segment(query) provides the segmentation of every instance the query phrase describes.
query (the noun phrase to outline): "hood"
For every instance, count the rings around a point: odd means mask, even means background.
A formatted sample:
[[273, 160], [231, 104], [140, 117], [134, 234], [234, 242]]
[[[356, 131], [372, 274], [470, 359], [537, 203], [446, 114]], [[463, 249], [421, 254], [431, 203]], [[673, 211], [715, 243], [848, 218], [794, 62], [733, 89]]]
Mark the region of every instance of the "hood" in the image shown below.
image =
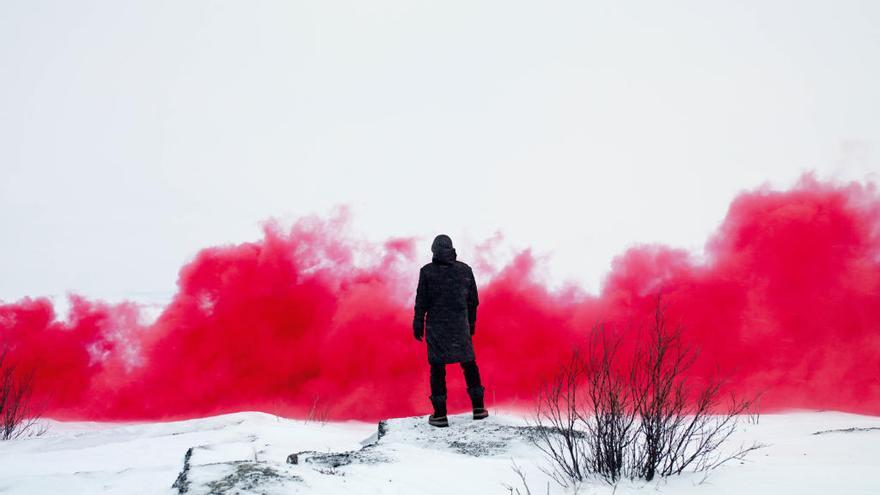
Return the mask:
[[433, 256], [432, 261], [437, 263], [446, 264], [450, 264], [455, 261], [457, 256], [450, 237], [442, 234], [437, 236], [436, 236], [432, 244], [431, 249]]

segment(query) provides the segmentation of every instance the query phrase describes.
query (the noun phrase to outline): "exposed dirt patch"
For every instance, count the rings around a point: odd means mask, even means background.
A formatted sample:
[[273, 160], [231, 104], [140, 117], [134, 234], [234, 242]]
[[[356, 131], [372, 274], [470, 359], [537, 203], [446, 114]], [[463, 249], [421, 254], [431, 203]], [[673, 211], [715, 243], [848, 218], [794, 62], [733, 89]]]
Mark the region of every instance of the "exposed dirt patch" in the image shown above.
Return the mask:
[[297, 476], [279, 472], [266, 463], [250, 461], [237, 461], [230, 463], [234, 470], [229, 474], [218, 480], [205, 483], [209, 495], [220, 495], [245, 492], [246, 493], [260, 493], [260, 489], [263, 485], [291, 482], [302, 482], [301, 478]]

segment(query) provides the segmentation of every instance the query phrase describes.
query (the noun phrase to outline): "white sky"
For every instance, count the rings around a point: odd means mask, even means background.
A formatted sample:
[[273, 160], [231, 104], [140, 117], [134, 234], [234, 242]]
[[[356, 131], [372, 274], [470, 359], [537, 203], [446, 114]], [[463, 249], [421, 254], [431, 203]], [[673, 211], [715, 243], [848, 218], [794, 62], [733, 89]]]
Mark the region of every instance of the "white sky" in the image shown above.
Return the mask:
[[355, 232], [377, 241], [390, 236], [422, 236], [426, 251], [435, 232], [450, 233], [466, 262], [473, 257], [465, 245], [502, 231], [506, 246], [528, 247], [550, 255], [550, 279], [577, 278], [588, 288], [597, 288], [613, 257], [634, 243], [660, 242], [699, 251], [737, 192], [765, 183], [787, 187], [805, 170], [816, 170], [820, 178], [877, 179], [880, 163], [880, 1], [599, 2], [239, 1], [3, 0], [0, 13], [0, 300], [74, 292], [113, 299], [163, 297], [173, 291], [178, 268], [204, 246], [257, 239], [261, 220], [330, 212], [334, 205], [351, 205]]

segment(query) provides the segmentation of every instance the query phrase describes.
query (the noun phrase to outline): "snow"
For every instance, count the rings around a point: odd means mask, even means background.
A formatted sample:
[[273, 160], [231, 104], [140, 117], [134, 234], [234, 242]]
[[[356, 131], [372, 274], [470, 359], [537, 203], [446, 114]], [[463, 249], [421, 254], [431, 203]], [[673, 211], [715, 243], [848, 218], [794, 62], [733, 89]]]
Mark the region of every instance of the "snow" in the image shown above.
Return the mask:
[[[525, 419], [514, 414], [494, 415], [484, 421], [472, 421], [467, 414], [450, 416], [451, 428], [439, 429], [428, 426], [424, 417], [392, 419], [385, 422], [381, 438], [376, 424], [355, 422], [321, 424], [281, 418], [263, 413], [247, 412], [176, 422], [129, 424], [49, 421], [46, 435], [0, 443], [0, 493], [31, 494], [81, 493], [178, 494], [172, 486], [184, 468], [184, 455], [193, 448], [185, 478], [190, 493], [321, 493], [395, 494], [510, 493], [504, 484], [523, 489], [511, 462], [521, 467], [534, 494], [546, 493], [548, 477], [539, 469], [546, 464], [540, 452], [529, 443]], [[581, 487], [580, 494], [642, 493], [725, 494], [837, 494], [880, 494], [880, 418], [833, 412], [797, 412], [762, 416], [757, 424], [744, 423], [730, 447], [757, 441], [769, 446], [751, 454], [744, 463], [729, 463], [709, 474], [691, 473], [654, 483], [625, 481], [613, 487], [596, 480]], [[297, 465], [285, 462], [292, 453], [299, 453]], [[550, 493], [568, 493], [551, 482]]]

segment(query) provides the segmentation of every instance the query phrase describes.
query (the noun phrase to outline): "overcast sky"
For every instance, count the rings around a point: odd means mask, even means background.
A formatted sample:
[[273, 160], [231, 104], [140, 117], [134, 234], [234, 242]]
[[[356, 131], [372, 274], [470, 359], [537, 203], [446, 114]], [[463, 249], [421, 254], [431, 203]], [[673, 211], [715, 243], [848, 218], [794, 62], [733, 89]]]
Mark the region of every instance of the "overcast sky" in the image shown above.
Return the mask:
[[262, 220], [329, 213], [335, 205], [350, 205], [355, 233], [377, 241], [392, 236], [420, 236], [427, 252], [432, 235], [444, 231], [462, 244], [462, 259], [472, 258], [466, 247], [501, 231], [508, 247], [531, 247], [550, 258], [550, 279], [574, 278], [595, 291], [614, 256], [633, 244], [659, 242], [699, 251], [736, 193], [765, 183], [785, 187], [811, 169], [821, 178], [864, 179], [880, 171], [880, 1], [599, 2], [239, 1], [3, 0], [0, 11], [0, 300], [75, 292], [95, 297], [139, 299], [173, 292], [178, 269], [202, 247], [258, 239]]

